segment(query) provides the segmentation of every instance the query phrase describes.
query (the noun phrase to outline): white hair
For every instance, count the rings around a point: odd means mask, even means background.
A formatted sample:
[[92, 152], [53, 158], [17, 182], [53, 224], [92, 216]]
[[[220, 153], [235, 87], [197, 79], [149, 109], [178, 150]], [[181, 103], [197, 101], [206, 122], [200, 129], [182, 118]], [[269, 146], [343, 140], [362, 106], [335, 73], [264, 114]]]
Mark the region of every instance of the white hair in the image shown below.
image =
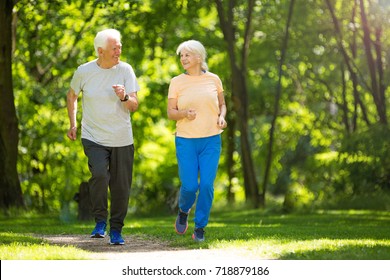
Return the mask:
[[115, 29], [106, 29], [97, 33], [97, 34], [94, 40], [94, 46], [96, 55], [99, 56], [98, 51], [99, 46], [101, 48], [106, 49], [107, 45], [107, 41], [112, 38], [118, 40], [120, 43], [121, 39], [121, 35], [119, 31]]
[[207, 56], [205, 48], [199, 41], [193, 40], [189, 40], [180, 44], [175, 52], [179, 55], [183, 49], [184, 49], [192, 53], [199, 55], [199, 56], [201, 60], [201, 69], [204, 70], [208, 70], [208, 66], [206, 62], [206, 58]]

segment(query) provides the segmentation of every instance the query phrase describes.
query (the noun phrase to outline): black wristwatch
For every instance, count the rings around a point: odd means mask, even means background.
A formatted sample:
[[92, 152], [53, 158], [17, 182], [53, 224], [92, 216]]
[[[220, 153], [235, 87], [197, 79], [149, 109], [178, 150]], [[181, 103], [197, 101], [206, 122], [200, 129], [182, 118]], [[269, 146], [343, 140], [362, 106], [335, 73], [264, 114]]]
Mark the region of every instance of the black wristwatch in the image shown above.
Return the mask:
[[126, 94], [124, 98], [125, 99], [121, 99], [121, 102], [125, 102], [129, 100], [129, 95]]

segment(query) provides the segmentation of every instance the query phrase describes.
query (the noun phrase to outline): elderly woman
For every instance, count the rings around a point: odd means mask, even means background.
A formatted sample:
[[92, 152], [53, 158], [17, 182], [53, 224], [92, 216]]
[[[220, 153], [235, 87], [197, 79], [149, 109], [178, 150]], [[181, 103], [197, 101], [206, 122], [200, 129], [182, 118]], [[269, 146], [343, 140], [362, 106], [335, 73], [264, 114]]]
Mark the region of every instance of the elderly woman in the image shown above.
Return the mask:
[[216, 177], [221, 150], [221, 133], [227, 125], [225, 120], [226, 108], [222, 83], [218, 76], [208, 71], [206, 60], [206, 50], [200, 42], [193, 40], [188, 40], [179, 45], [177, 52], [185, 72], [173, 78], [170, 83], [168, 97], [167, 115], [169, 119], [176, 121], [175, 143], [179, 174], [181, 185], [179, 197], [179, 210], [175, 225], [176, 232], [183, 235], [188, 229], [188, 215], [197, 197], [194, 221], [195, 227], [192, 237], [195, 241], [201, 242], [205, 240], [204, 229], [207, 225], [214, 195], [214, 182]]

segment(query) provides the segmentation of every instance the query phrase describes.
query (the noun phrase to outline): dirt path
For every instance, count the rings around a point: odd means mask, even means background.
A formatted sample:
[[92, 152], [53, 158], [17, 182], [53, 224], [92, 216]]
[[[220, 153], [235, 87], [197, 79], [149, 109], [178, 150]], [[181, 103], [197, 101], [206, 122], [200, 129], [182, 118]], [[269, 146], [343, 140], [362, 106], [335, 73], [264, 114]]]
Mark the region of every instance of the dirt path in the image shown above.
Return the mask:
[[185, 259], [190, 257], [192, 260], [197, 259], [203, 260], [208, 259], [213, 260], [217, 259], [221, 260], [236, 259], [258, 259], [254, 255], [242, 250], [228, 250], [206, 249], [186, 250], [188, 249], [170, 247], [168, 243], [157, 240], [148, 239], [137, 236], [124, 236], [125, 244], [113, 246], [108, 244], [108, 238], [97, 239], [84, 235], [39, 235], [38, 237], [43, 239], [50, 244], [62, 246], [73, 246], [89, 252], [91, 253], [91, 259], [102, 259], [113, 260], [136, 259], [159, 260], [168, 258], [175, 259]]

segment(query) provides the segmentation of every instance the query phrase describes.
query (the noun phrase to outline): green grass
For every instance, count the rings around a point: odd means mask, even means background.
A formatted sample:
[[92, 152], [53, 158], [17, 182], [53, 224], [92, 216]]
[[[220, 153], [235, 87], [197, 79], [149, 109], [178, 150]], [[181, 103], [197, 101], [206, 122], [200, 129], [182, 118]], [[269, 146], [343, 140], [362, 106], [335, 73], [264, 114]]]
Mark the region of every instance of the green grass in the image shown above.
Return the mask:
[[0, 233], [0, 259], [5, 260], [45, 260], [80, 259], [89, 259], [89, 253], [83, 251], [74, 247], [55, 246], [44, 243], [42, 240], [28, 236], [20, 234], [12, 233]]
[[[183, 236], [177, 235], [174, 231], [173, 227], [175, 216], [160, 216], [140, 217], [129, 215], [123, 230], [123, 235], [135, 235], [143, 237], [168, 241], [171, 246], [181, 247], [189, 249], [215, 249], [238, 250], [242, 253], [265, 259], [309, 260], [390, 260], [390, 213], [383, 211], [322, 211], [310, 214], [290, 214], [286, 215], [265, 213], [258, 210], [212, 211], [209, 224], [206, 230], [206, 242], [199, 244], [192, 241], [190, 237], [193, 226], [190, 221], [189, 233]], [[53, 246], [34, 236], [34, 234], [88, 234], [95, 224], [74, 221], [62, 222], [57, 216], [25, 215], [19, 215], [15, 217], [0, 217], [0, 259], [88, 259], [89, 252], [81, 250], [72, 246]]]

